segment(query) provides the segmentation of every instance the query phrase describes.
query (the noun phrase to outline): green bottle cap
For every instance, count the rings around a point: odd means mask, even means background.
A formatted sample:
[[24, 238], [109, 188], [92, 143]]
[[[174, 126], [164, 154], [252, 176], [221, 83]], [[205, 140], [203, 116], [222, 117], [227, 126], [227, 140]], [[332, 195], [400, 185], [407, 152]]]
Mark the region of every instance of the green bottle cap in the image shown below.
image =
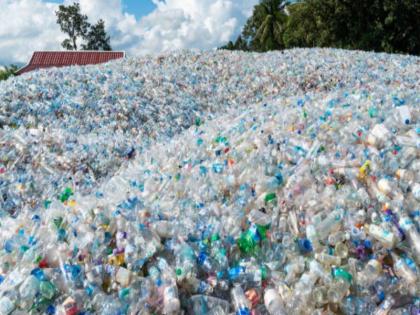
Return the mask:
[[268, 271], [266, 266], [262, 265], [264, 266], [261, 266], [261, 276], [262, 280], [266, 280], [267, 278]]
[[51, 200], [45, 200], [44, 202], [44, 206], [47, 210], [48, 209], [51, 203]]
[[266, 195], [264, 200], [266, 204], [267, 203], [274, 201], [275, 199], [276, 201], [276, 194], [274, 193], [269, 193], [267, 194]]
[[334, 278], [340, 278], [348, 282], [349, 283], [351, 283], [352, 279], [352, 275], [349, 272], [342, 268], [333, 268], [332, 273]]
[[257, 225], [257, 230], [259, 234], [260, 235], [262, 240], [266, 239], [267, 230], [269, 229], [269, 226]]
[[221, 136], [217, 136], [219, 137], [216, 137], [214, 141], [217, 143], [220, 143], [227, 144], [228, 141], [226, 137]]
[[120, 290], [119, 294], [119, 298], [122, 299], [126, 298], [130, 293], [130, 289], [128, 288], [124, 288]]
[[20, 248], [21, 253], [22, 252], [26, 252], [29, 248], [29, 246], [25, 245], [21, 245]]
[[67, 187], [64, 191], [60, 197], [60, 201], [63, 202], [67, 201], [73, 194], [73, 192], [71, 188], [69, 187]]
[[239, 248], [243, 253], [250, 254], [253, 252], [257, 244], [256, 243], [253, 237], [252, 232], [248, 230], [249, 231], [244, 232], [238, 240], [237, 242]]
[[220, 239], [220, 237], [218, 233], [214, 233], [213, 235], [212, 233], [211, 240], [212, 242], [216, 241]]

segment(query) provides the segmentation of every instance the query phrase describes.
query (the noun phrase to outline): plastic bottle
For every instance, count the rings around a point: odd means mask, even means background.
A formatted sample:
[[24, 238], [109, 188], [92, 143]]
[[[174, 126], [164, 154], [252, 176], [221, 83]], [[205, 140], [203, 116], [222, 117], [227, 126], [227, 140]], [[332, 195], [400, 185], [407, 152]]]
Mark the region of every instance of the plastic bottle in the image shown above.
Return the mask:
[[31, 275], [26, 278], [26, 279], [21, 285], [19, 288], [19, 292], [21, 299], [21, 303], [25, 304], [27, 307], [31, 305], [26, 305], [32, 303], [33, 298], [34, 298], [39, 291], [40, 287], [40, 282], [35, 276]]
[[408, 217], [404, 215], [400, 216], [399, 224], [405, 233], [405, 234], [410, 245], [410, 248], [413, 252], [413, 256], [419, 265], [420, 263], [420, 235], [416, 229], [416, 228], [413, 221]]
[[392, 296], [388, 295], [385, 299], [376, 309], [373, 314], [376, 315], [385, 315], [389, 314], [390, 311], [395, 302], [394, 298]]
[[334, 281], [334, 283], [328, 289], [327, 295], [329, 302], [334, 303], [338, 303], [343, 300], [343, 299], [348, 293], [349, 287], [350, 289], [350, 285], [347, 281], [341, 279]]
[[389, 248], [393, 248], [397, 242], [397, 238], [395, 234], [391, 231], [375, 224], [371, 224], [368, 228], [368, 232], [370, 236], [371, 236], [380, 242], [386, 247]]
[[420, 183], [416, 183], [413, 185], [412, 192], [412, 193], [414, 197], [417, 201], [420, 201]]
[[178, 297], [177, 287], [174, 285], [169, 285], [164, 288], [163, 295], [163, 314], [177, 314], [179, 311], [181, 306], [180, 301]]
[[195, 295], [190, 298], [193, 305], [192, 307], [194, 313], [199, 314], [223, 315], [228, 314], [230, 308], [230, 304], [226, 301], [221, 299], [210, 296], [202, 295]]
[[181, 243], [178, 248], [177, 252], [176, 273], [177, 277], [179, 280], [195, 278], [196, 274], [196, 259], [194, 251], [189, 245], [185, 243]]
[[229, 269], [228, 272], [229, 279], [234, 283], [247, 284], [252, 284], [260, 287], [262, 281], [267, 277], [268, 269], [264, 266], [259, 266], [254, 262], [248, 262]]
[[417, 277], [416, 273], [412, 270], [410, 268], [405, 262], [405, 261], [396, 255], [397, 254], [392, 253], [392, 257], [394, 262], [394, 270], [397, 276], [404, 280], [409, 286], [411, 285], [415, 285], [417, 281]]
[[250, 315], [251, 313], [250, 306], [248, 301], [245, 296], [243, 289], [238, 285], [236, 285], [232, 288], [231, 293], [231, 295], [234, 307], [235, 313], [237, 315]]
[[368, 143], [373, 146], [379, 147], [379, 148], [387, 145], [389, 140], [391, 139], [391, 132], [387, 129], [385, 125], [381, 124], [376, 124], [373, 128], [367, 139]]
[[382, 271], [382, 266], [380, 262], [376, 259], [371, 259], [366, 265], [364, 269], [360, 272], [357, 274], [357, 278], [358, 282], [364, 285], [369, 285], [373, 282], [378, 278]]
[[5, 296], [0, 299], [0, 313], [6, 315], [8, 315], [12, 313], [15, 308], [15, 306], [13, 302], [6, 296]]
[[318, 223], [315, 227], [319, 240], [323, 240], [327, 238], [329, 234], [339, 227], [342, 222], [344, 215], [344, 210], [342, 209], [337, 209], [328, 214], [325, 218], [325, 219]]
[[315, 255], [315, 259], [317, 259], [321, 264], [326, 265], [334, 265], [339, 266], [341, 263], [341, 259], [342, 258], [338, 257], [324, 253], [316, 253]]
[[287, 314], [284, 308], [284, 304], [280, 296], [276, 290], [272, 288], [269, 288], [265, 290], [264, 297], [264, 303], [266, 308], [270, 315], [283, 315]]
[[398, 107], [397, 108], [398, 112], [400, 121], [401, 124], [408, 125], [412, 123], [412, 116], [410, 110], [410, 108], [406, 105]]

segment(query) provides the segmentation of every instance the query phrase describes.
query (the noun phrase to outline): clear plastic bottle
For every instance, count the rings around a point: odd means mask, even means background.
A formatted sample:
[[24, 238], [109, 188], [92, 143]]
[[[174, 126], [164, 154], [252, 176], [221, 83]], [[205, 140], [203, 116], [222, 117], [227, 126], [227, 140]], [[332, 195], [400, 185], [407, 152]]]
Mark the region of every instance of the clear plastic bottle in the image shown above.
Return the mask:
[[388, 295], [385, 299], [375, 310], [373, 314], [376, 315], [388, 315], [396, 301], [394, 299], [391, 295]]
[[330, 255], [326, 253], [316, 253], [315, 255], [315, 259], [317, 259], [321, 264], [329, 266], [335, 265], [338, 266], [341, 264], [341, 258], [336, 256]]
[[329, 234], [337, 229], [338, 229], [342, 222], [344, 217], [344, 209], [338, 209], [329, 213], [322, 221], [317, 224], [316, 224], [315, 228], [318, 236], [320, 240], [323, 240], [327, 238]]
[[391, 132], [388, 130], [384, 124], [378, 124], [373, 127], [373, 128], [367, 139], [368, 143], [373, 146], [379, 147], [387, 146], [392, 136]]
[[394, 270], [397, 276], [404, 280], [406, 284], [410, 286], [412, 285], [416, 285], [418, 278], [415, 272], [406, 264], [404, 260], [396, 255], [396, 254], [392, 253], [392, 257], [394, 262]]
[[240, 285], [236, 285], [232, 288], [231, 293], [231, 295], [234, 307], [235, 313], [237, 315], [250, 315], [251, 313], [249, 302], [246, 297], [243, 290]]
[[204, 295], [195, 295], [190, 298], [193, 305], [192, 306], [194, 314], [202, 314], [223, 315], [227, 315], [230, 308], [230, 304], [226, 301], [215, 297]]
[[264, 303], [266, 308], [270, 315], [283, 315], [287, 314], [285, 308], [284, 309], [284, 304], [280, 296], [277, 291], [273, 288], [267, 288], [266, 290], [265, 288], [264, 299]]
[[414, 197], [417, 201], [420, 201], [420, 183], [415, 183], [412, 188], [412, 193]]
[[163, 292], [163, 314], [174, 315], [179, 313], [181, 306], [180, 301], [178, 295], [178, 291], [176, 285], [172, 285], [170, 284], [166, 286], [165, 285]]
[[352, 275], [346, 270], [340, 267], [336, 267], [338, 268], [333, 268], [332, 272], [334, 280], [330, 285], [327, 294], [328, 300], [332, 303], [338, 303], [342, 301], [344, 297], [348, 295], [353, 279]]
[[399, 224], [400, 226], [403, 230], [410, 245], [410, 249], [413, 253], [413, 256], [417, 263], [420, 264], [420, 234], [419, 234], [413, 221], [407, 216], [403, 214], [400, 217]]
[[375, 281], [378, 278], [382, 271], [382, 266], [380, 262], [376, 259], [371, 259], [366, 265], [364, 269], [357, 274], [357, 279], [359, 283], [365, 286], [369, 285]]
[[177, 277], [179, 280], [195, 278], [197, 273], [196, 266], [196, 259], [194, 251], [192, 247], [190, 247], [187, 243], [183, 242], [178, 247], [176, 251], [177, 255], [176, 264], [176, 268], [175, 270]]
[[9, 315], [10, 314], [14, 311], [15, 307], [14, 303], [9, 297], [5, 296], [4, 295], [1, 299], [0, 297], [0, 313], [5, 315]]
[[19, 289], [20, 299], [21, 297], [20, 304], [26, 306], [23, 308], [27, 308], [32, 302], [34, 298], [39, 291], [40, 287], [40, 282], [35, 276], [31, 275], [30, 274], [20, 286]]
[[342, 279], [338, 279], [333, 282], [330, 286], [327, 292], [327, 296], [330, 303], [338, 303], [343, 300], [343, 299], [348, 293], [349, 287], [350, 289], [350, 284], [346, 281]]
[[391, 231], [378, 225], [374, 224], [370, 224], [368, 228], [368, 232], [370, 236], [371, 236], [380, 242], [387, 248], [393, 248], [396, 244], [397, 240], [397, 236]]

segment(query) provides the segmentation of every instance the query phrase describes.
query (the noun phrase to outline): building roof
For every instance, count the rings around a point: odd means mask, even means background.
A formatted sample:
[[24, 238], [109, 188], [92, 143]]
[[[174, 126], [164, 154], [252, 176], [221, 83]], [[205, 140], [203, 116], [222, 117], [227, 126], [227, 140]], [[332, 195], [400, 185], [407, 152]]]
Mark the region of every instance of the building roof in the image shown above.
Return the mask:
[[33, 53], [33, 55], [28, 65], [18, 70], [16, 73], [18, 75], [41, 68], [60, 67], [75, 65], [87, 65], [98, 64], [110, 61], [111, 60], [123, 58], [126, 54], [124, 52], [108, 51], [38, 51]]

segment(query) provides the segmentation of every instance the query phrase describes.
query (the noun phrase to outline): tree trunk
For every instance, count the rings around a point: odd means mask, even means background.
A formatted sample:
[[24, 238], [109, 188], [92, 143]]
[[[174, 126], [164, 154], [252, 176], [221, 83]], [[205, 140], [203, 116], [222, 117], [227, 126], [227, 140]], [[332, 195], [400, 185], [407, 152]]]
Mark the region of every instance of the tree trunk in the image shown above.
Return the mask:
[[76, 38], [74, 35], [72, 39], [73, 41], [73, 46], [74, 50], [77, 50]]
[[71, 38], [73, 43], [73, 50], [77, 50], [77, 46], [76, 42], [77, 36], [75, 35], [75, 31], [74, 26], [73, 26], [71, 34]]

